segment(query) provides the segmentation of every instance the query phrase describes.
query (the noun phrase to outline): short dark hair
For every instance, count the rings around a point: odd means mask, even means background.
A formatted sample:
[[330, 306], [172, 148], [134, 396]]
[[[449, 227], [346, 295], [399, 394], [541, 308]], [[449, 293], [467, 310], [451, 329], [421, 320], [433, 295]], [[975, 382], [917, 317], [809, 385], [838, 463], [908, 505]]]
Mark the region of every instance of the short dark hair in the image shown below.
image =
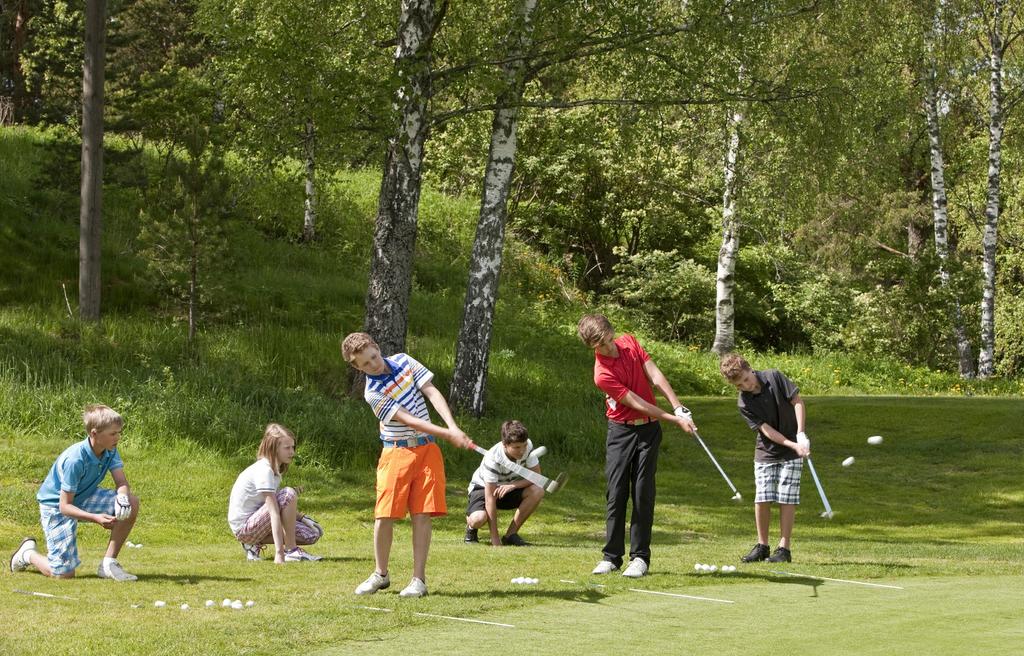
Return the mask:
[[528, 433], [526, 428], [519, 420], [508, 420], [503, 423], [501, 427], [502, 444], [520, 443], [528, 441]]

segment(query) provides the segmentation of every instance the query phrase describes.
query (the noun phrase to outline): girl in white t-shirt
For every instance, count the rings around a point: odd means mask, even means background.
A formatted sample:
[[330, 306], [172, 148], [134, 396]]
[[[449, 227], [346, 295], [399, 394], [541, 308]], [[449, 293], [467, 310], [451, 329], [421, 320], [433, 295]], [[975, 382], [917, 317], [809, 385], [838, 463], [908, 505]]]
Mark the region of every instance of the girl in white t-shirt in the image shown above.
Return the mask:
[[312, 518], [298, 513], [297, 502], [299, 492], [290, 486], [279, 490], [282, 474], [286, 471], [295, 454], [295, 436], [286, 428], [273, 422], [266, 427], [258, 452], [258, 460], [241, 472], [233, 486], [229, 500], [228, 523], [234, 535], [241, 543], [249, 560], [259, 560], [264, 545], [274, 544], [276, 563], [308, 560], [315, 561], [321, 558], [310, 554], [299, 546], [317, 543], [324, 531]]

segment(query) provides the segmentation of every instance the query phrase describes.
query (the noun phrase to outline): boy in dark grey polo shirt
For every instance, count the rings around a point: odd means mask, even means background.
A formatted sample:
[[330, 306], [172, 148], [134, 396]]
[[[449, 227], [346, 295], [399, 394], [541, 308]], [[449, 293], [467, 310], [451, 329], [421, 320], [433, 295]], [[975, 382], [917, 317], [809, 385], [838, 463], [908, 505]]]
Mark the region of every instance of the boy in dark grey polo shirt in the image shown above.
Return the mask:
[[[739, 391], [738, 406], [741, 415], [756, 434], [755, 463], [755, 481], [756, 485], [755, 514], [758, 542], [741, 561], [791, 562], [791, 536], [799, 494], [803, 458], [810, 455], [810, 444], [804, 431], [805, 419], [805, 408], [796, 385], [777, 369], [754, 371], [746, 360], [738, 354], [727, 354], [720, 360], [720, 372]], [[772, 502], [779, 505], [780, 527], [779, 547], [771, 555], [768, 544]]]

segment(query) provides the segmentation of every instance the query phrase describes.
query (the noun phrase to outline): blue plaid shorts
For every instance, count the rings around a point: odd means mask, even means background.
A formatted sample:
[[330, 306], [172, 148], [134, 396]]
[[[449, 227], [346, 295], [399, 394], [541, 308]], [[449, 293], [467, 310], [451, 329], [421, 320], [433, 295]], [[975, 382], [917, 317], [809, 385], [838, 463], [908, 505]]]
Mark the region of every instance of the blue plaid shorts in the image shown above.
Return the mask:
[[800, 501], [800, 484], [803, 462], [802, 457], [782, 462], [754, 462], [756, 490], [755, 503], [773, 503], [798, 505]]
[[[76, 535], [78, 520], [66, 516], [59, 512], [59, 507], [40, 505], [41, 524], [46, 538], [48, 563], [54, 576], [59, 576], [74, 571], [81, 563], [78, 554]], [[116, 491], [98, 487], [90, 497], [82, 501], [76, 500], [75, 506], [87, 512], [113, 515]]]

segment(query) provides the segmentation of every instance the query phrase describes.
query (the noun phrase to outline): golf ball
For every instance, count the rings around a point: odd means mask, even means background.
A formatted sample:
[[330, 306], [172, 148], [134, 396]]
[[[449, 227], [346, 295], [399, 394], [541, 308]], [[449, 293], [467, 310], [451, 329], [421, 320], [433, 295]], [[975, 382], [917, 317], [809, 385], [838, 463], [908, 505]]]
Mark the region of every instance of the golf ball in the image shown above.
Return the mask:
[[222, 602], [222, 607], [230, 607], [232, 603], [232, 600], [225, 598]]
[[694, 570], [699, 572], [700, 570], [701, 572], [701, 565], [700, 563], [696, 563], [694, 566]]
[[208, 608], [213, 607], [215, 606], [215, 602], [212, 600], [207, 600], [205, 603], [206, 607]]
[[154, 606], [158, 608], [161, 608], [166, 606], [166, 602], [159, 600], [158, 600], [154, 602]]
[[247, 607], [252, 607], [255, 605], [255, 601], [253, 600], [248, 600], [245, 605]]
[[240, 610], [244, 607], [242, 602], [240, 601], [242, 600], [236, 600], [231, 603], [231, 608], [232, 608], [236, 610]]
[[190, 609], [189, 605], [187, 603], [183, 603], [180, 608], [181, 610], [186, 611]]
[[530, 583], [534, 585], [539, 584], [539, 578], [531, 578], [530, 581]]
[[852, 465], [855, 461], [855, 458], [852, 456], [850, 456], [845, 459], [841, 463], [843, 467], [848, 467]]
[[712, 572], [716, 572], [718, 568], [717, 567], [717, 566], [712, 564], [712, 565], [709, 566], [709, 571]]
[[875, 435], [867, 438], [867, 443], [871, 445], [877, 445], [883, 443], [883, 437], [879, 435]]

